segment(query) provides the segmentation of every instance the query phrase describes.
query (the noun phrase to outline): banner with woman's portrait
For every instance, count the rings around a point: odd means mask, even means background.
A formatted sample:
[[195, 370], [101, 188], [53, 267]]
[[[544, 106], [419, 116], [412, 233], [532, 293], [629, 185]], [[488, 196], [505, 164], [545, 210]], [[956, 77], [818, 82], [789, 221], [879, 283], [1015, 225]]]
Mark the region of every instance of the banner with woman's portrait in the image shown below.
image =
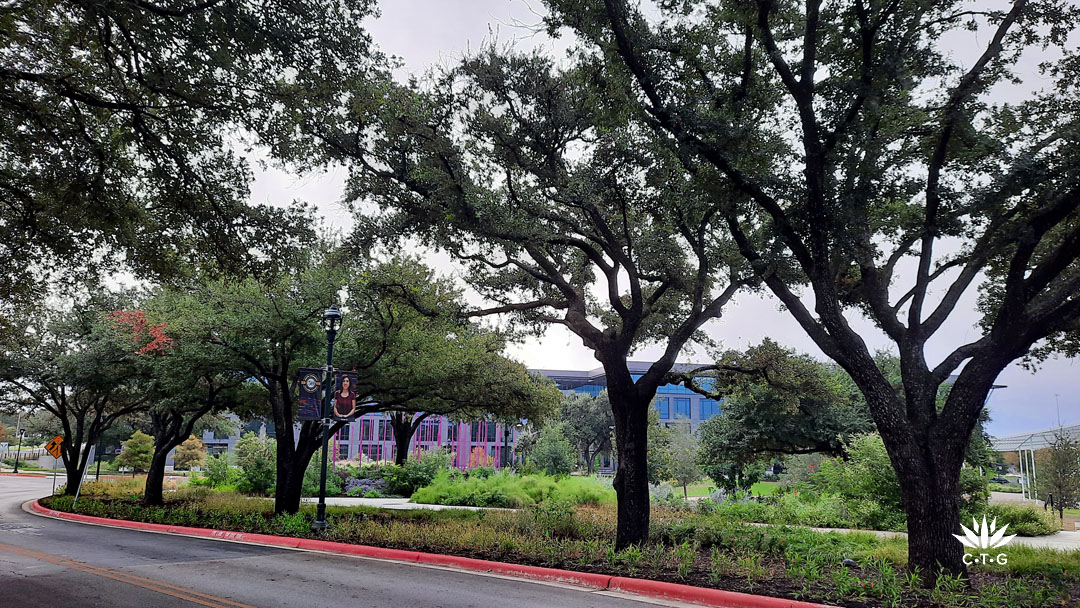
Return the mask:
[[356, 418], [357, 402], [357, 396], [355, 391], [357, 386], [357, 372], [335, 372], [335, 389], [331, 409], [331, 417], [337, 420], [352, 420]]

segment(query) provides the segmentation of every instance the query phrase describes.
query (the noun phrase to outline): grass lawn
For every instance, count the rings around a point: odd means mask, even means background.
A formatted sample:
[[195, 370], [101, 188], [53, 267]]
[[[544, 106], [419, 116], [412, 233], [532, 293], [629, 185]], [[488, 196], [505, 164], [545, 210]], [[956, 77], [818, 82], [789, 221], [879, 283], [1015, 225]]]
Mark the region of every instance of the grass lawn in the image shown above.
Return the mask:
[[[707, 497], [711, 491], [716, 489], [714, 484], [706, 483], [700, 483], [687, 486], [687, 491], [688, 497]], [[750, 490], [752, 494], [761, 496], [772, 495], [778, 487], [778, 483], [774, 482], [759, 482], [752, 485]], [[681, 488], [676, 488], [676, 494], [681, 493]]]
[[[943, 576], [934, 588], [925, 588], [917, 574], [906, 572], [907, 548], [903, 539], [883, 539], [867, 533], [819, 533], [804, 528], [752, 526], [730, 518], [658, 506], [653, 508], [648, 541], [621, 551], [614, 550], [615, 510], [613, 505], [567, 509], [557, 502], [545, 507], [515, 511], [386, 511], [369, 508], [328, 507], [329, 528], [323, 534], [309, 530], [316, 506], [306, 504], [298, 514], [274, 516], [273, 501], [201, 488], [183, 488], [168, 494], [165, 508], [145, 508], [129, 492], [130, 480], [115, 487], [103, 483], [87, 488], [76, 510], [86, 514], [132, 520], [301, 537], [448, 554], [620, 576], [628, 576], [859, 607], [967, 608], [1076, 606], [1080, 600], [1080, 551], [1062, 552], [1010, 546], [1008, 564], [980, 566], [971, 570], [972, 585]], [[44, 499], [50, 508], [72, 511], [70, 496]], [[858, 569], [840, 564], [846, 557], [858, 562]]]
[[751, 493], [755, 495], [765, 496], [774, 494], [780, 486], [777, 482], [759, 482], [751, 485]]

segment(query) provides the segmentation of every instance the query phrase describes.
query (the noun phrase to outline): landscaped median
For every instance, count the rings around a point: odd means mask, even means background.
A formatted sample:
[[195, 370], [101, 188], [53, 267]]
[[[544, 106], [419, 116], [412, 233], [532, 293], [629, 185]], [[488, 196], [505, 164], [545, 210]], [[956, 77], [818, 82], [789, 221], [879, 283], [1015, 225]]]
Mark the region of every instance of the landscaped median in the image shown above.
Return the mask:
[[43, 509], [120, 520], [145, 529], [409, 561], [432, 563], [644, 593], [723, 606], [796, 606], [798, 602], [864, 607], [1075, 606], [1080, 598], [1080, 551], [1065, 553], [1008, 546], [1008, 563], [973, 567], [970, 581], [941, 577], [928, 589], [919, 575], [906, 570], [906, 545], [903, 539], [883, 539], [867, 533], [821, 533], [802, 528], [751, 525], [722, 517], [656, 507], [648, 543], [618, 551], [613, 546], [615, 519], [612, 505], [572, 508], [566, 504], [547, 502], [517, 511], [384, 511], [372, 508], [331, 506], [328, 510], [329, 528], [321, 534], [310, 531], [313, 505], [296, 514], [274, 516], [273, 501], [198, 488], [182, 488], [171, 494], [164, 507], [142, 507], [137, 496], [102, 493], [81, 497], [75, 510], [69, 497], [43, 498]]
[[308, 550], [313, 550], [406, 562], [439, 565], [546, 581], [552, 581], [579, 585], [592, 588], [616, 590], [649, 596], [698, 603], [704, 605], [731, 608], [832, 608], [822, 604], [658, 581], [556, 569], [446, 555], [311, 539], [139, 522], [91, 516], [49, 509], [34, 500], [33, 509], [47, 516], [86, 523], [115, 526], [141, 530]]

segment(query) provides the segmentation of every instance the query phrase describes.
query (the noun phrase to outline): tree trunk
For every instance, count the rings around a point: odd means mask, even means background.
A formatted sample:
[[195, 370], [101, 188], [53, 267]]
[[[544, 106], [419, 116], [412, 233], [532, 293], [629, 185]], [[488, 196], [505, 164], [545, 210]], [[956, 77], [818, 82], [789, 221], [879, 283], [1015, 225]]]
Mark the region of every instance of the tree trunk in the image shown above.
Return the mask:
[[394, 432], [395, 450], [395, 456], [394, 461], [396, 465], [401, 466], [405, 465], [407, 460], [412, 434], [400, 432], [397, 428]]
[[595, 454], [590, 452], [590, 451], [587, 447], [585, 453], [587, 474], [591, 477], [594, 473], [594, 462]]
[[165, 475], [165, 468], [168, 458], [168, 454], [182, 442], [177, 436], [169, 440], [162, 436], [155, 444], [155, 449], [147, 475], [144, 491], [143, 504], [149, 506], [163, 506], [163, 483]]
[[616, 550], [621, 550], [631, 545], [644, 543], [648, 539], [650, 516], [650, 504], [647, 467], [648, 402], [643, 403], [629, 396], [611, 392], [609, 387], [609, 398], [611, 402], [615, 423], [618, 463], [613, 485], [617, 495], [617, 519]]
[[958, 497], [959, 465], [954, 470], [940, 470], [923, 475], [914, 475], [908, 471], [898, 475], [902, 490], [908, 525], [908, 562], [911, 569], [917, 568], [926, 583], [934, 580], [939, 572], [943, 571], [953, 576], [960, 575], [967, 577], [967, 569], [963, 561], [964, 552], [963, 545], [953, 537], [953, 533], [960, 533], [960, 515]]
[[[291, 437], [278, 436], [276, 457], [275, 514], [298, 512], [301, 504], [304, 476], [313, 456], [322, 446], [323, 429], [320, 423], [313, 421], [305, 421], [301, 426], [296, 442], [283, 446]], [[335, 433], [346, 423], [338, 422], [332, 424], [329, 430], [330, 436]]]
[[172, 450], [172, 446], [164, 450], [155, 450], [147, 475], [144, 493], [143, 504], [147, 506], [160, 506], [164, 504], [163, 497], [163, 484], [168, 453]]
[[81, 470], [77, 464], [72, 464], [64, 463], [67, 482], [65, 486], [64, 495], [69, 496], [75, 496], [80, 482], [81, 474]]
[[416, 431], [416, 429], [411, 418], [411, 414], [398, 413], [394, 412], [390, 417], [390, 422], [393, 432], [395, 447], [394, 461], [396, 465], [403, 466], [407, 461], [409, 450], [409, 446]]
[[297, 463], [290, 461], [283, 463], [279, 462], [277, 468], [277, 477], [275, 491], [275, 514], [290, 514], [298, 512], [301, 504], [304, 474], [307, 464], [301, 467]]

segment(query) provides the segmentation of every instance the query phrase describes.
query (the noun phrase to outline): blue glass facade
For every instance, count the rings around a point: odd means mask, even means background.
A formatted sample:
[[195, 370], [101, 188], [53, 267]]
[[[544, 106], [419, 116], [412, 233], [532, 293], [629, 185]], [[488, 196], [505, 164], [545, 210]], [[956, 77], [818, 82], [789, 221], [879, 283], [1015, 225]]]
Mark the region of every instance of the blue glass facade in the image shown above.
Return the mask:
[[[681, 385], [667, 384], [658, 388], [653, 404], [657, 410], [661, 422], [670, 424], [688, 422], [695, 431], [701, 422], [720, 413], [720, 402], [705, 398], [701, 395]], [[592, 370], [532, 370], [555, 380], [559, 388], [565, 392], [583, 393], [595, 396], [606, 389], [606, 379], [602, 367]], [[652, 364], [647, 362], [629, 362], [632, 380], [637, 382]], [[698, 383], [708, 389], [712, 380], [703, 378]], [[684, 372], [693, 369], [697, 365], [683, 365], [677, 368]]]
[[655, 406], [657, 409], [659, 414], [659, 418], [663, 420], [670, 418], [670, 399], [666, 397], [657, 397], [654, 401]]

